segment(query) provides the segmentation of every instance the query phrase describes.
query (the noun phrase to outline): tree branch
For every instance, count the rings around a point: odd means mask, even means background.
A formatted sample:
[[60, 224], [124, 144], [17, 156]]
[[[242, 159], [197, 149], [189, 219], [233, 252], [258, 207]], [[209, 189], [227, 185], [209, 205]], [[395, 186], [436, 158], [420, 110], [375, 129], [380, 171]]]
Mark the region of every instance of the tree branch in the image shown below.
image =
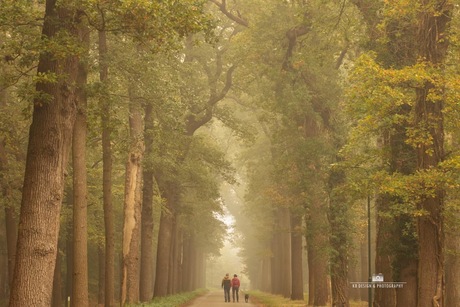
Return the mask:
[[217, 0], [210, 0], [210, 2], [214, 3], [218, 8], [219, 6], [220, 11], [230, 19], [241, 25], [245, 27], [249, 27], [249, 25], [248, 21], [242, 18], [238, 11], [238, 16], [233, 14], [227, 10], [226, 4], [226, 0], [222, 0], [222, 2], [218, 2]]

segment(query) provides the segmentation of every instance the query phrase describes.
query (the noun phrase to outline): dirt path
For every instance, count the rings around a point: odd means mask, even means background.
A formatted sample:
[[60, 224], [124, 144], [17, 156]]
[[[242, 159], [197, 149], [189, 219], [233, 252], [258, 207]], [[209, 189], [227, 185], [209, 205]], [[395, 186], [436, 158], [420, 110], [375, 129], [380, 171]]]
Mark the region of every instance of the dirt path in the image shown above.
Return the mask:
[[187, 305], [187, 307], [204, 307], [208, 306], [217, 307], [225, 307], [238, 306], [247, 307], [262, 306], [260, 305], [256, 305], [251, 303], [251, 298], [247, 304], [244, 299], [244, 294], [240, 293], [240, 298], [238, 303], [234, 302], [226, 303], [224, 300], [224, 294], [223, 290], [221, 291], [212, 291], [208, 293], [203, 296], [197, 298], [190, 304]]

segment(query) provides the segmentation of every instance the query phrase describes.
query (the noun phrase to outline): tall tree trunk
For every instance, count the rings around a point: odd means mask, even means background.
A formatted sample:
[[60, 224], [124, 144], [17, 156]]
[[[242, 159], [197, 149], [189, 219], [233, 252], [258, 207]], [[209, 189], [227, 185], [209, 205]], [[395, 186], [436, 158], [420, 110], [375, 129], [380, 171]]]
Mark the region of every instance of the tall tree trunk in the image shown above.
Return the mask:
[[[38, 74], [52, 74], [61, 78], [55, 83], [38, 82], [36, 86], [37, 91], [44, 94], [34, 100], [33, 118], [29, 133], [29, 139], [20, 215], [20, 227], [18, 233], [17, 253], [9, 307], [35, 306], [49, 306], [51, 302], [53, 280], [56, 258], [60, 220], [60, 216], [65, 180], [65, 172], [71, 147], [72, 131], [75, 118], [75, 88], [78, 59], [76, 55], [71, 55], [54, 57], [52, 50], [40, 56], [38, 67]], [[52, 41], [55, 35], [62, 30], [67, 31], [72, 38], [78, 39], [75, 24], [79, 15], [62, 5], [57, 8], [55, 0], [47, 0], [45, 16], [42, 35]], [[49, 100], [43, 101], [44, 97], [49, 97]]]
[[193, 265], [192, 264], [194, 260], [193, 254], [195, 253], [193, 240], [195, 239], [192, 233], [188, 235], [184, 235], [183, 242], [183, 258], [181, 268], [182, 266], [182, 286], [181, 291], [187, 292], [192, 291], [192, 280], [193, 276], [192, 269]]
[[17, 228], [16, 215], [15, 208], [11, 206], [7, 206], [5, 209], [5, 216], [6, 236], [7, 248], [8, 270], [8, 284], [10, 288], [12, 284], [15, 262], [16, 249], [17, 235]]
[[[457, 230], [453, 232], [454, 228], [449, 229], [452, 231], [446, 234], [446, 247], [447, 251], [446, 260], [446, 295], [445, 306], [454, 306], [460, 302], [460, 287], [458, 286], [460, 283], [460, 237], [458, 229], [460, 227], [456, 226]], [[458, 211], [455, 215], [457, 217], [456, 222], [460, 221], [459, 215]]]
[[349, 222], [351, 218], [348, 207], [348, 202], [342, 188], [341, 188], [345, 181], [345, 174], [343, 170], [339, 170], [330, 172], [329, 179], [329, 209], [329, 222], [331, 230], [330, 243], [332, 251], [330, 258], [330, 262], [332, 295], [332, 306], [345, 307], [349, 307], [349, 284], [348, 280], [349, 270], [349, 261], [353, 244], [354, 243], [349, 233], [351, 226]]
[[142, 135], [143, 130], [142, 125], [142, 116], [140, 107], [134, 96], [133, 89], [130, 88], [129, 92], [130, 100], [130, 116], [129, 120], [131, 145], [126, 168], [124, 207], [123, 240], [123, 261], [121, 295], [121, 304], [130, 303], [135, 303], [139, 301], [139, 297], [140, 239], [141, 201], [142, 161], [144, 150]]
[[[1, 180], [0, 184], [1, 188], [1, 194], [6, 203], [4, 210], [5, 216], [5, 230], [7, 254], [7, 269], [6, 273], [7, 279], [7, 285], [6, 289], [9, 290], [12, 284], [16, 252], [17, 234], [17, 223], [16, 210], [13, 203], [11, 201], [12, 188], [10, 183], [3, 179], [8, 177], [6, 176], [1, 176]], [[6, 172], [9, 168], [8, 158], [5, 139], [0, 139], [0, 172]], [[7, 102], [7, 94], [6, 90], [0, 90], [0, 108], [3, 108]]]
[[193, 288], [196, 289], [201, 288], [205, 288], [206, 284], [206, 256], [202, 249], [200, 247], [197, 252], [197, 258], [196, 256], [197, 262], [197, 275], [196, 273], [197, 278], [197, 282], [195, 287]]
[[277, 208], [277, 219], [274, 230], [274, 234], [272, 244], [272, 248], [273, 258], [271, 271], [273, 275], [272, 281], [273, 293], [281, 295], [285, 297], [290, 297], [291, 291], [291, 249], [290, 222], [289, 209], [285, 208]]
[[273, 291], [272, 284], [272, 277], [270, 269], [271, 265], [272, 258], [268, 257], [264, 257], [262, 261], [261, 268], [262, 272], [261, 273], [261, 279], [260, 283], [261, 287], [261, 290], [267, 292], [271, 292]]
[[417, 267], [418, 265], [417, 260], [411, 257], [404, 266], [399, 273], [399, 281], [403, 281], [406, 282], [402, 288], [396, 288], [396, 306], [399, 307], [413, 306], [417, 306]]
[[[361, 279], [361, 273], [360, 268], [361, 256], [360, 252], [361, 252], [360, 248], [361, 240], [357, 239], [352, 242], [354, 249], [350, 249], [351, 257], [356, 261], [350, 261], [348, 272], [348, 277], [347, 275], [348, 280], [352, 282], [361, 281], [366, 281], [366, 279]], [[349, 294], [349, 299], [357, 301], [361, 300], [360, 292], [361, 288], [356, 288], [350, 287], [348, 292]], [[332, 283], [332, 276], [331, 278], [331, 285]]]
[[302, 257], [303, 245], [302, 216], [296, 213], [291, 212], [291, 261], [292, 283], [291, 300], [304, 300], [303, 290], [303, 286]]
[[[271, 251], [273, 255], [272, 258], [270, 270], [273, 277], [271, 287], [274, 294], [282, 294], [281, 281], [281, 274], [280, 276], [281, 268], [280, 243], [280, 235], [281, 237], [280, 231], [276, 228], [280, 226], [274, 226], [274, 233], [271, 242]], [[278, 225], [278, 222], [275, 222], [275, 225]]]
[[62, 295], [62, 288], [61, 267], [61, 256], [59, 252], [56, 255], [56, 264], [54, 273], [53, 284], [52, 307], [61, 307], [63, 302]]
[[[329, 293], [327, 265], [328, 260], [327, 249], [327, 242], [328, 242], [326, 226], [327, 226], [327, 219], [323, 211], [319, 195], [315, 196], [306, 221], [307, 233], [306, 239], [307, 241], [309, 279], [312, 283], [309, 287], [312, 304], [316, 306], [320, 306], [327, 305], [329, 300]], [[309, 305], [310, 303], [310, 297], [309, 298]]]
[[167, 288], [168, 286], [167, 294], [170, 295], [174, 294], [174, 282], [176, 266], [175, 260], [176, 258], [175, 252], [178, 238], [177, 233], [178, 229], [176, 228], [178, 227], [177, 214], [174, 214], [172, 220], [172, 229], [171, 233], [172, 233], [170, 246], [169, 247], [169, 260], [168, 264], [169, 266], [168, 283]]
[[[66, 265], [65, 289], [65, 294], [64, 298], [66, 302], [66, 307], [70, 307], [70, 304], [72, 296], [73, 266], [73, 252], [72, 233], [73, 225], [72, 227], [72, 220], [67, 226], [66, 224], [67, 230], [68, 235], [66, 239], [65, 245]], [[71, 193], [69, 192], [66, 196], [66, 204], [71, 207], [72, 204]]]
[[153, 107], [151, 103], [145, 103], [144, 128], [145, 156], [146, 157], [143, 170], [143, 191], [141, 231], [141, 254], [140, 287], [140, 299], [142, 302], [151, 300], [153, 296], [153, 272], [154, 259], [153, 238], [154, 225], [153, 214], [154, 177], [152, 161], [153, 157], [153, 131], [154, 127], [153, 116]]
[[[1, 254], [0, 255], [0, 267], [3, 269], [0, 269], [0, 296], [5, 302], [5, 304], [8, 303], [9, 294], [8, 277], [8, 262], [7, 255], [3, 253]], [[0, 229], [0, 243], [1, 245], [5, 244], [6, 246], [6, 243], [4, 239], [6, 239], [3, 235], [4, 233], [2, 229]], [[0, 218], [0, 222], [4, 221]]]
[[[417, 231], [419, 242], [418, 291], [418, 307], [444, 306], [445, 301], [444, 294], [444, 281], [445, 277], [444, 268], [444, 226], [443, 221], [444, 199], [444, 191], [438, 188], [432, 196], [427, 195], [418, 205], [428, 213], [418, 218]], [[437, 167], [444, 157], [444, 145], [443, 108], [444, 102], [441, 97], [434, 101], [429, 95], [436, 90], [433, 84], [427, 82], [423, 87], [416, 90], [415, 115], [416, 128], [425, 129], [429, 134], [431, 142], [418, 144], [417, 157], [419, 170], [428, 170], [433, 167]], [[453, 8], [452, 1], [435, 1], [421, 0], [424, 6], [420, 16], [418, 39], [420, 50], [419, 55], [430, 64], [440, 68], [445, 59], [448, 43], [447, 37], [448, 25]]]
[[[89, 305], [88, 296], [88, 253], [87, 248], [88, 244], [87, 235], [87, 182], [86, 159], [87, 112], [87, 106], [86, 87], [88, 71], [87, 65], [82, 59], [78, 65], [76, 101], [77, 110], [73, 134], [72, 152], [73, 156], [73, 213], [73, 249], [74, 253], [73, 260], [73, 271], [72, 306], [84, 307]], [[80, 37], [85, 47], [85, 51], [89, 49], [89, 29], [86, 27], [80, 27]]]
[[169, 266], [170, 254], [170, 247], [172, 242], [173, 230], [173, 221], [174, 217], [170, 211], [172, 207], [172, 198], [166, 198], [169, 203], [168, 207], [168, 211], [162, 210], [161, 214], [158, 238], [157, 252], [156, 271], [156, 275], [154, 289], [154, 297], [165, 297], [168, 293], [168, 284], [170, 265]]
[[[114, 238], [115, 234], [114, 227], [114, 214], [112, 196], [112, 162], [111, 135], [111, 116], [110, 103], [106, 97], [108, 95], [101, 95], [101, 101], [100, 99], [101, 109], [102, 135], [103, 169], [103, 202], [104, 214], [105, 236], [105, 255], [106, 259], [105, 268], [105, 307], [113, 307], [115, 304], [115, 247]], [[107, 40], [105, 30], [98, 31], [99, 61], [99, 69], [100, 81], [103, 85], [104, 90], [107, 91], [108, 77], [107, 50]]]
[[[390, 264], [393, 262], [393, 257], [388, 248], [390, 241], [396, 239], [391, 237], [390, 227], [392, 223], [389, 219], [380, 217], [380, 214], [377, 214], [377, 229], [376, 244], [375, 267], [375, 272], [383, 274], [385, 281], [392, 281], [393, 272]], [[396, 292], [394, 288], [384, 289], [376, 288], [374, 294], [373, 305], [377, 307], [392, 307], [396, 306]], [[378, 212], [386, 212], [389, 200], [385, 200], [379, 197], [376, 202]]]
[[169, 275], [170, 265], [170, 259], [171, 247], [173, 240], [174, 206], [175, 198], [173, 188], [168, 186], [163, 193], [163, 196], [166, 200], [165, 209], [161, 211], [160, 224], [160, 228], [158, 232], [157, 257], [155, 280], [155, 287], [153, 293], [154, 297], [162, 297], [168, 294]]
[[98, 261], [99, 265], [98, 280], [98, 306], [104, 306], [105, 294], [105, 282], [106, 284], [105, 275], [105, 271], [106, 259], [103, 246], [99, 245], [98, 248]]
[[[444, 205], [443, 196], [443, 191], [438, 190], [434, 196], [429, 196], [419, 204], [421, 208], [427, 212], [424, 216], [418, 218], [417, 231], [419, 242], [418, 303], [419, 307], [444, 306], [444, 250], [443, 209]], [[443, 150], [442, 105], [439, 103], [427, 101], [429, 86], [425, 88], [417, 91], [416, 115], [418, 124], [422, 124], [428, 118], [436, 118], [437, 123], [429, 123], [435, 128], [430, 131], [433, 138], [434, 155], [427, 154], [428, 149], [422, 145], [418, 153], [419, 169], [427, 169], [435, 166], [440, 162], [440, 158], [444, 155]]]
[[170, 283], [170, 289], [169, 294], [175, 294], [179, 292], [180, 286], [181, 277], [180, 264], [182, 252], [182, 232], [179, 224], [179, 220], [176, 216], [174, 226], [174, 237], [172, 246], [171, 257], [171, 264], [170, 279], [169, 277]]
[[[329, 292], [328, 282], [327, 278], [328, 274], [327, 269], [327, 256], [324, 251], [318, 250], [317, 242], [313, 241], [307, 241], [308, 254], [309, 262], [309, 281], [313, 284], [310, 286], [309, 284], [309, 304], [316, 306], [323, 306], [328, 304]], [[310, 301], [310, 295], [311, 297], [311, 304]]]
[[[360, 281], [369, 281], [368, 262], [372, 260], [368, 259], [367, 245], [365, 240], [361, 240], [360, 243], [360, 269], [361, 277]], [[360, 292], [360, 296], [361, 300], [366, 301], [368, 300], [368, 293], [367, 289], [361, 289]]]

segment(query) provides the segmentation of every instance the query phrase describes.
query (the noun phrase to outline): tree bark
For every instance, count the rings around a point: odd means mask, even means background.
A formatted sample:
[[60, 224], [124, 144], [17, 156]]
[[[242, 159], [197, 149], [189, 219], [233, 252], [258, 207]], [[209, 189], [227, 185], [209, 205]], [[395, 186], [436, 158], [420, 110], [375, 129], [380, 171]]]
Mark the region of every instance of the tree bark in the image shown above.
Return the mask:
[[[417, 231], [419, 240], [418, 293], [418, 307], [444, 306], [445, 301], [444, 242], [444, 223], [443, 219], [444, 203], [444, 193], [443, 189], [437, 189], [434, 195], [425, 197], [418, 206], [428, 213], [418, 218]], [[417, 169], [422, 170], [428, 170], [438, 166], [444, 157], [444, 146], [443, 107], [445, 102], [441, 99], [435, 100], [429, 96], [435, 89], [433, 84], [427, 82], [424, 86], [416, 90], [415, 113], [415, 123], [416, 127], [427, 130], [431, 139], [430, 143], [418, 144], [417, 157]], [[418, 39], [420, 51], [418, 55], [430, 64], [441, 68], [446, 56], [448, 44], [447, 33], [453, 8], [452, 1], [435, 1], [434, 6], [431, 1], [422, 0], [423, 10], [420, 16]]]
[[[457, 286], [460, 284], [460, 236], [458, 230], [457, 231], [448, 233], [446, 235], [446, 246], [447, 250], [446, 261], [446, 295], [445, 306], [455, 306], [460, 300], [460, 287]], [[456, 213], [457, 224], [459, 220], [459, 213]]]
[[99, 265], [98, 280], [98, 306], [104, 306], [105, 294], [105, 282], [106, 284], [105, 275], [105, 271], [106, 259], [103, 246], [99, 245], [98, 248], [98, 261]]
[[63, 302], [62, 297], [62, 288], [61, 267], [61, 256], [59, 252], [56, 255], [56, 264], [54, 273], [53, 284], [52, 307], [61, 307]]
[[193, 266], [192, 264], [195, 258], [194, 257], [195, 250], [194, 249], [194, 238], [193, 233], [189, 235], [184, 235], [183, 248], [183, 258], [181, 266], [182, 268], [182, 286], [181, 290], [185, 292], [192, 291], [193, 288], [192, 283], [193, 276], [192, 270]]
[[[168, 293], [168, 284], [170, 265], [169, 267], [170, 253], [170, 247], [172, 242], [173, 230], [173, 217], [172, 213], [163, 210], [161, 213], [159, 233], [158, 236], [157, 254], [156, 269], [156, 274], [154, 290], [154, 297], [165, 297]], [[169, 211], [171, 210], [173, 204], [169, 204], [168, 207]], [[170, 203], [173, 199], [168, 197], [167, 199]]]
[[310, 213], [307, 217], [306, 222], [307, 234], [306, 234], [308, 257], [309, 279], [312, 283], [309, 287], [309, 303], [318, 306], [327, 305], [329, 300], [329, 293], [327, 265], [328, 256], [326, 250], [328, 240], [326, 228], [327, 223], [327, 219], [323, 211], [319, 195], [314, 197]]
[[[392, 277], [393, 273], [391, 266], [393, 260], [393, 256], [388, 247], [391, 241], [396, 239], [391, 236], [391, 232], [389, 229], [392, 223], [389, 219], [381, 218], [379, 213], [377, 216], [377, 229], [376, 244], [375, 267], [375, 272], [383, 274], [385, 281], [393, 281]], [[396, 293], [395, 289], [380, 289], [376, 288], [374, 294], [373, 305], [377, 307], [392, 307], [396, 306]], [[388, 208], [388, 201], [379, 197], [376, 202], [378, 212], [385, 212]]]
[[[104, 216], [105, 238], [105, 255], [106, 259], [105, 268], [105, 307], [113, 307], [115, 304], [114, 300], [115, 296], [115, 268], [114, 217], [112, 195], [112, 162], [111, 135], [111, 129], [110, 102], [106, 99], [106, 95], [101, 95], [100, 103], [101, 105], [102, 139], [103, 171], [103, 200]], [[107, 47], [106, 31], [102, 30], [98, 32], [99, 61], [100, 63], [99, 69], [100, 81], [103, 85], [105, 91], [108, 83]]]
[[331, 281], [332, 295], [332, 306], [345, 307], [349, 307], [349, 284], [348, 280], [351, 252], [353, 244], [354, 243], [350, 235], [351, 224], [349, 226], [350, 216], [348, 202], [341, 188], [345, 181], [345, 174], [343, 170], [332, 171], [329, 175], [329, 212], [328, 214], [331, 231], [331, 235], [329, 240], [332, 251], [330, 258]]
[[[12, 183], [4, 179], [9, 177], [7, 176], [1, 176], [1, 180], [0, 183], [1, 189], [0, 193], [5, 201], [4, 209], [6, 246], [7, 251], [6, 256], [7, 264], [5, 274], [6, 278], [5, 297], [9, 296], [9, 291], [12, 285], [13, 276], [16, 252], [17, 234], [17, 217], [16, 210], [11, 195], [14, 189], [20, 189], [16, 186], [12, 186]], [[0, 141], [0, 173], [7, 172], [9, 165], [7, 150], [7, 143], [3, 137]], [[0, 90], [0, 108], [4, 108], [7, 104], [8, 94], [6, 90]], [[16, 154], [18, 160], [22, 158]]]
[[131, 145], [126, 166], [126, 171], [124, 205], [123, 244], [123, 255], [121, 297], [121, 304], [130, 303], [138, 303], [139, 297], [140, 236], [141, 204], [142, 159], [144, 152], [144, 146], [142, 136], [142, 116], [140, 107], [134, 98], [133, 89], [129, 89], [130, 103], [130, 116], [129, 120]]
[[409, 261], [404, 266], [399, 273], [399, 280], [397, 281], [402, 281], [406, 282], [403, 288], [396, 289], [396, 306], [399, 307], [413, 306], [417, 306], [417, 264], [418, 266], [417, 260], [410, 257]]
[[273, 277], [272, 280], [273, 293], [281, 295], [289, 298], [291, 294], [291, 248], [290, 223], [289, 208], [277, 208], [277, 218], [274, 230], [274, 234], [272, 248], [273, 258], [271, 272]]
[[[73, 235], [72, 231], [73, 227], [72, 222], [71, 220], [67, 226], [66, 224], [67, 230], [68, 235], [66, 239], [65, 245], [66, 265], [66, 269], [64, 298], [66, 302], [65, 306], [70, 307], [70, 304], [67, 304], [67, 300], [72, 298], [72, 284], [73, 280], [72, 276], [73, 268], [73, 250], [72, 235]], [[69, 192], [66, 196], [66, 204], [71, 207], [72, 204], [71, 193]]]
[[8, 270], [8, 284], [10, 288], [12, 284], [15, 262], [16, 249], [17, 235], [17, 227], [15, 207], [9, 206], [5, 208], [5, 216], [6, 236], [7, 248]]
[[303, 237], [302, 226], [302, 216], [292, 212], [290, 213], [291, 221], [291, 266], [292, 282], [291, 300], [304, 300], [303, 290], [302, 253], [303, 249], [302, 242]]
[[[73, 134], [72, 152], [73, 156], [73, 221], [73, 249], [74, 253], [73, 260], [73, 270], [72, 305], [84, 307], [89, 305], [88, 297], [88, 253], [87, 249], [88, 243], [87, 236], [87, 188], [86, 153], [87, 117], [87, 106], [86, 87], [88, 71], [87, 65], [84, 61], [80, 61], [78, 65], [77, 85], [76, 94], [77, 99], [76, 102], [77, 110]], [[89, 29], [86, 27], [81, 27], [79, 33], [81, 39], [84, 45], [86, 52], [89, 48]]]
[[[18, 234], [17, 254], [9, 307], [33, 306], [49, 306], [51, 302], [53, 280], [56, 258], [60, 219], [60, 214], [63, 196], [66, 169], [71, 148], [72, 132], [75, 116], [75, 85], [78, 60], [76, 55], [69, 54], [64, 57], [53, 57], [53, 50], [40, 56], [38, 67], [38, 74], [54, 74], [61, 78], [55, 83], [38, 82], [36, 86], [37, 91], [44, 94], [34, 100], [33, 118], [29, 133], [29, 139], [20, 215], [20, 226]], [[54, 0], [47, 0], [44, 24], [42, 33], [44, 37], [51, 40], [61, 30], [67, 31], [72, 38], [78, 39], [74, 18], [79, 16], [63, 6], [57, 7]], [[46, 102], [43, 97], [50, 97]]]
[[181, 277], [180, 264], [182, 253], [182, 231], [181, 231], [178, 218], [176, 216], [174, 224], [174, 232], [173, 230], [174, 238], [172, 246], [171, 255], [171, 268], [169, 281], [170, 279], [170, 287], [169, 294], [175, 294], [179, 292], [180, 286]]
[[140, 301], [144, 302], [152, 299], [153, 295], [153, 272], [154, 259], [153, 238], [154, 225], [153, 214], [154, 177], [153, 166], [150, 162], [153, 158], [153, 131], [154, 127], [153, 122], [153, 107], [151, 103], [146, 103], [145, 107], [144, 126], [145, 158], [146, 157], [143, 170], [143, 191], [141, 231], [141, 254], [140, 287]]

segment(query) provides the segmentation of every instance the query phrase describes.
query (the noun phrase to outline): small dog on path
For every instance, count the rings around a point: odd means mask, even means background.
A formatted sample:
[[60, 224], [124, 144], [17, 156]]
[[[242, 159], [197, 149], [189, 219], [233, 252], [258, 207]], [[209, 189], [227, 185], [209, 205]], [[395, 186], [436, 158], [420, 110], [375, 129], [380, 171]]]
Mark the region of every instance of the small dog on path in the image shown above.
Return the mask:
[[245, 302], [247, 303], [249, 299], [249, 294], [246, 293], [245, 296]]

